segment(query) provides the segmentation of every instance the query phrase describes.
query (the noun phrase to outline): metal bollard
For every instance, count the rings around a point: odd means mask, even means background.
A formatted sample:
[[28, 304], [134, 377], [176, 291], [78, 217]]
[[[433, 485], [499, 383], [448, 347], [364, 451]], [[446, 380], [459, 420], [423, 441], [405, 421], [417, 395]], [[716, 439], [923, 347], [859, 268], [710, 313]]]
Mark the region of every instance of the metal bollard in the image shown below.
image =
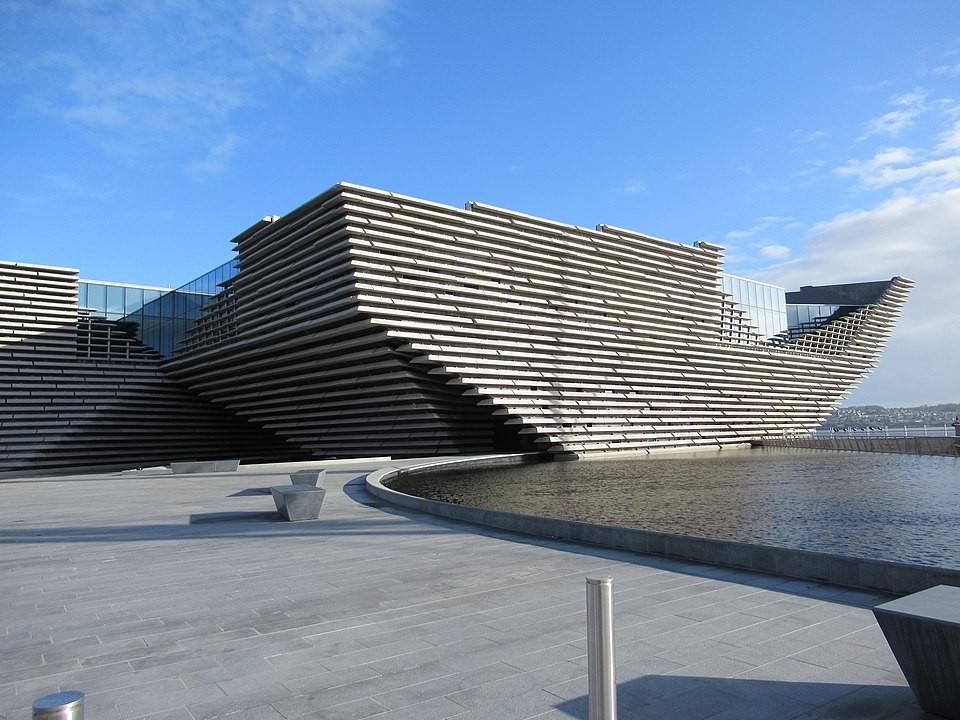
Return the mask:
[[589, 700], [589, 720], [616, 720], [617, 708], [613, 623], [613, 578], [595, 579], [587, 578], [586, 585], [588, 672]]
[[32, 704], [32, 720], [84, 720], [84, 692], [71, 690], [48, 695], [38, 699]]

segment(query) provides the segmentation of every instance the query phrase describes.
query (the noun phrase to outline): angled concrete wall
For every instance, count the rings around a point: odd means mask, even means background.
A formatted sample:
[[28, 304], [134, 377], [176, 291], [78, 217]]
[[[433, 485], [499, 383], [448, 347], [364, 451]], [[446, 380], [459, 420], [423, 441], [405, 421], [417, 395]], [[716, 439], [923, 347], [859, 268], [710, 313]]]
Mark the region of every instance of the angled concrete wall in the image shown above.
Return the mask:
[[235, 239], [240, 272], [225, 284], [172, 359], [160, 360], [115, 323], [87, 317], [76, 307], [76, 271], [0, 264], [0, 382], [7, 385], [0, 423], [7, 467], [99, 460], [148, 462], [218, 456], [407, 456], [525, 450], [581, 454], [740, 444], [755, 438], [813, 429], [872, 366], [890, 331], [911, 283], [895, 277], [878, 300], [795, 340], [774, 344], [759, 336], [744, 310], [721, 291], [722, 248], [704, 243], [692, 247], [606, 226], [590, 230], [474, 203], [462, 209], [342, 183], [281, 218], [268, 218]]
[[[348, 197], [336, 189], [254, 233], [241, 235], [236, 244], [241, 271], [225, 292], [229, 308], [197, 326], [183, 353], [165, 365], [167, 371], [197, 393], [269, 429], [317, 456], [421, 455], [487, 452], [500, 448], [518, 450], [528, 443], [475, 398], [464, 394], [461, 384], [392, 334], [391, 325], [378, 325], [365, 308], [358, 290], [356, 224], [363, 220], [352, 212]], [[225, 339], [211, 344], [206, 340], [228, 325], [230, 330], [219, 335]], [[416, 307], [401, 308], [415, 317]]]
[[0, 261], [0, 475], [40, 470], [142, 466], [180, 459], [228, 457], [275, 457], [280, 450], [294, 451], [268, 435], [207, 404], [168, 378], [161, 370], [159, 359], [114, 323], [80, 316], [77, 304], [77, 270]]
[[463, 210], [344, 183], [238, 242], [240, 273], [229, 290], [233, 311], [232, 337], [212, 346], [198, 343], [169, 365], [170, 371], [198, 392], [319, 454], [413, 454], [531, 449], [582, 454], [732, 444], [787, 430], [813, 429], [871, 367], [890, 330], [911, 283], [895, 278], [879, 301], [793, 341], [775, 347], [759, 336], [720, 287], [721, 248], [706, 244], [691, 247], [605, 226], [590, 230], [473, 203]]

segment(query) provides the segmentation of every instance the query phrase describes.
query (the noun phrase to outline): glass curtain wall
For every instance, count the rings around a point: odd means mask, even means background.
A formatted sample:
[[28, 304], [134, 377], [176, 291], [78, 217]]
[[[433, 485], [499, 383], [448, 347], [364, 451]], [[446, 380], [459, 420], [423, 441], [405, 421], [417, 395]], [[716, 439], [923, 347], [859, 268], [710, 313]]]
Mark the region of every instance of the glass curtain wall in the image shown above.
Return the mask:
[[94, 281], [85, 281], [81, 280], [79, 284], [79, 295], [78, 300], [80, 308], [91, 310], [95, 315], [111, 320], [120, 320], [144, 305], [161, 297], [167, 290], [143, 286], [124, 285]]
[[720, 279], [722, 291], [731, 297], [745, 313], [762, 338], [770, 339], [782, 335], [787, 329], [787, 310], [784, 288], [728, 274], [721, 274]]
[[171, 290], [89, 281], [80, 281], [79, 305], [106, 319], [134, 324], [137, 339], [165, 357], [172, 356], [189, 329], [200, 317], [205, 307], [222, 288], [222, 284], [236, 275], [238, 271], [237, 262], [235, 258], [177, 289]]

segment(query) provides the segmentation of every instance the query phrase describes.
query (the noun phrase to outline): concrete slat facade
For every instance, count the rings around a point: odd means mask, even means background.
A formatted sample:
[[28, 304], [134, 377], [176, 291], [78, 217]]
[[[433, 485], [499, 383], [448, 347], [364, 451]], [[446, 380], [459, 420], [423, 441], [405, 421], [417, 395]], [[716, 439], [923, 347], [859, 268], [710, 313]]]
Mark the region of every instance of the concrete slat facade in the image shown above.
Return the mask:
[[0, 261], [0, 473], [7, 474], [43, 469], [137, 467], [176, 460], [225, 457], [273, 457], [280, 451], [304, 455], [299, 450], [203, 401], [168, 377], [162, 370], [160, 358], [113, 322], [82, 315], [77, 304], [78, 271]]
[[[158, 399], [155, 416], [194, 415], [202, 406], [261, 436], [265, 449], [321, 457], [433, 454], [535, 449], [559, 453], [631, 452], [735, 444], [765, 436], [813, 429], [873, 366], [912, 284], [895, 277], [877, 300], [794, 340], [772, 343], [758, 335], [744, 310], [721, 291], [722, 248], [706, 243], [687, 246], [604, 225], [589, 230], [476, 203], [461, 209], [342, 183], [285, 216], [258, 225], [235, 239], [240, 272], [223, 287], [172, 359], [160, 360], [76, 311], [76, 273], [40, 267], [31, 293], [4, 290], [0, 329], [9, 387], [20, 388], [5, 399], [0, 432], [44, 426], [43, 413], [26, 408], [42, 394], [58, 388], [54, 375], [87, 388], [85, 373], [106, 372], [118, 388], [137, 376], [142, 393], [168, 392], [195, 409]], [[94, 425], [108, 400], [113, 413], [127, 412], [124, 392], [102, 390], [77, 403], [78, 411], [100, 396], [88, 418]], [[91, 342], [82, 322], [114, 335]], [[87, 338], [87, 358], [78, 357], [77, 332]], [[45, 358], [53, 360], [42, 373], [25, 371]], [[17, 264], [6, 264], [3, 277], [17, 277]], [[9, 370], [13, 346], [30, 351], [19, 356]], [[111, 348], [109, 363], [95, 353], [105, 346]], [[125, 362], [122, 382], [114, 369]]]
[[[231, 343], [188, 351], [170, 364], [173, 373], [200, 393], [307, 445], [315, 453], [473, 452], [488, 449], [536, 448], [556, 452], [630, 451], [738, 443], [764, 435], [814, 428], [873, 364], [911, 284], [897, 277], [879, 302], [790, 343], [775, 348], [758, 336], [719, 287], [723, 249], [704, 243], [692, 248], [603, 225], [592, 231], [471, 202], [464, 210], [343, 183], [237, 244], [241, 271], [233, 287], [241, 333]], [[496, 422], [483, 434], [480, 410]], [[232, 367], [240, 383], [219, 380]], [[331, 412], [330, 404], [350, 407]]]

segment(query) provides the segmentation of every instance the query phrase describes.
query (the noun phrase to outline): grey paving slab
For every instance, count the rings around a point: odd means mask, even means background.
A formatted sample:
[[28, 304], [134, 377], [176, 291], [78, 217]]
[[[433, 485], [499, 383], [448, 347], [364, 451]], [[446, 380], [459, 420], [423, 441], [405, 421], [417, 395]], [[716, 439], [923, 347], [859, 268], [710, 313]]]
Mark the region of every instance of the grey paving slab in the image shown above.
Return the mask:
[[184, 475], [106, 475], [0, 481], [0, 718], [28, 718], [32, 701], [50, 692], [79, 688], [87, 693], [86, 717], [111, 720], [215, 720], [290, 720], [315, 717], [396, 720], [586, 718], [585, 577], [613, 576], [619, 716], [700, 720], [852, 717], [870, 720], [919, 720], [921, 714], [869, 609], [888, 597], [844, 588], [523, 536], [461, 524], [390, 507], [368, 495], [359, 480], [379, 465], [358, 461], [327, 465], [325, 502], [319, 520], [291, 523], [280, 520], [266, 487], [288, 483], [291, 467], [240, 468], [239, 472]]
[[[419, 683], [408, 685], [376, 695], [377, 700], [393, 710], [441, 697], [448, 697], [453, 693], [500, 681], [522, 673], [518, 668], [503, 662], [496, 662], [468, 672], [459, 672]], [[464, 710], [461, 704], [460, 711]]]

